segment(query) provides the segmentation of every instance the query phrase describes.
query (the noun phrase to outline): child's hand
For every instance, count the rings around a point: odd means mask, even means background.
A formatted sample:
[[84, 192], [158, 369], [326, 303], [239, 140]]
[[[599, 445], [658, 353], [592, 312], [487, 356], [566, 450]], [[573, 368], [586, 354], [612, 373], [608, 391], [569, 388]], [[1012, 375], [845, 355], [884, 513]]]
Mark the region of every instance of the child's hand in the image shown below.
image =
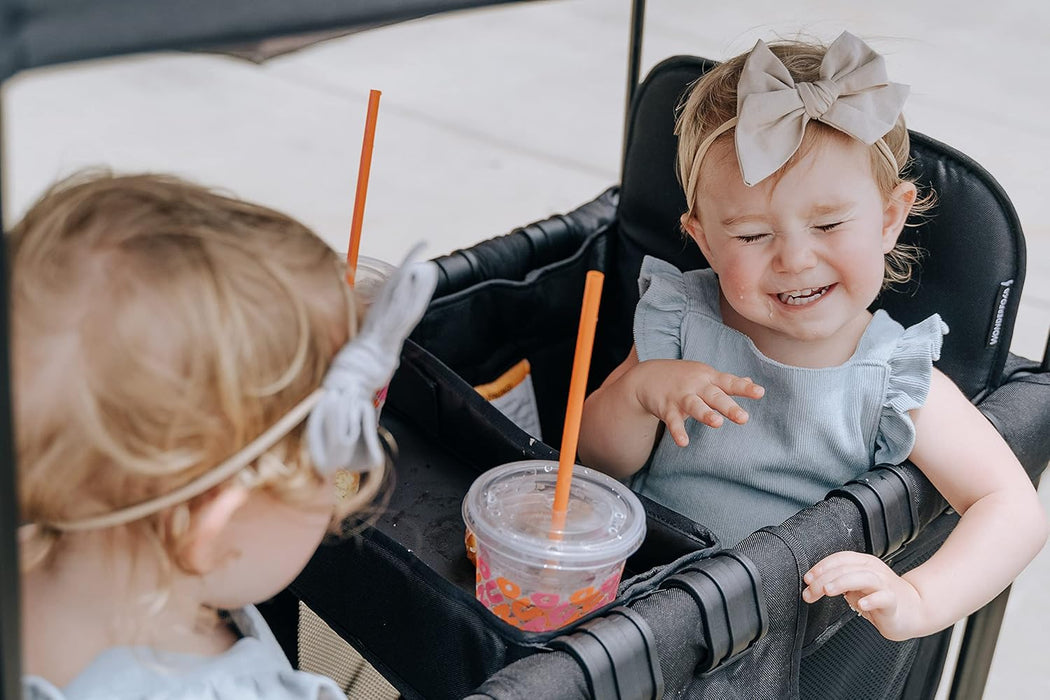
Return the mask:
[[854, 552], [839, 552], [826, 557], [809, 570], [803, 579], [807, 586], [802, 593], [803, 600], [812, 604], [824, 596], [843, 595], [851, 608], [874, 625], [883, 636], [890, 640], [901, 641], [912, 638], [922, 627], [922, 606], [918, 591], [906, 580], [897, 575], [880, 559], [871, 555]]
[[664, 422], [672, 438], [678, 446], [685, 447], [690, 442], [683, 422], [690, 417], [713, 428], [721, 427], [724, 417], [740, 425], [748, 421], [748, 413], [734, 401], [731, 396], [759, 399], [764, 395], [764, 388], [749, 379], [718, 371], [705, 363], [683, 360], [650, 360], [635, 366], [634, 371], [645, 376], [637, 377], [637, 399], [644, 409]]

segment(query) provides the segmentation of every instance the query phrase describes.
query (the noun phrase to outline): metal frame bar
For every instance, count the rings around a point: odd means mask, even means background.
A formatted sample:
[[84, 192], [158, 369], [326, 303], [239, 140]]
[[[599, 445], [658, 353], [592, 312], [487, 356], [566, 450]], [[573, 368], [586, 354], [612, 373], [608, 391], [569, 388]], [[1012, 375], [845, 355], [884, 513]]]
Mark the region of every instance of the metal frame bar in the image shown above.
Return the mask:
[[[632, 0], [631, 16], [625, 108], [621, 157], [621, 169], [625, 163], [632, 103], [637, 88], [640, 82], [640, 69], [646, 0]], [[621, 180], [623, 174], [621, 170]]]
[[[995, 650], [1001, 631], [1012, 586], [1008, 587], [982, 608], [967, 618], [948, 696], [949, 700], [982, 700]], [[1042, 477], [1037, 477], [1034, 481], [1034, 486], [1038, 489]], [[1046, 352], [1050, 356], [1050, 343]]]
[[[13, 429], [10, 387], [9, 338], [8, 320], [9, 308], [9, 281], [7, 275], [6, 235], [0, 235], [0, 340], [0, 445], [0, 698], [12, 699], [21, 697], [21, 629], [19, 565], [17, 537], [18, 513], [16, 491], [16, 466], [13, 445]], [[0, 233], [4, 233], [2, 197], [5, 170], [4, 166], [2, 100], [0, 98]]]
[[994, 599], [967, 619], [962, 641], [957, 659], [948, 700], [980, 700], [983, 696], [1000, 630], [1004, 617], [1011, 588], [1008, 587]]

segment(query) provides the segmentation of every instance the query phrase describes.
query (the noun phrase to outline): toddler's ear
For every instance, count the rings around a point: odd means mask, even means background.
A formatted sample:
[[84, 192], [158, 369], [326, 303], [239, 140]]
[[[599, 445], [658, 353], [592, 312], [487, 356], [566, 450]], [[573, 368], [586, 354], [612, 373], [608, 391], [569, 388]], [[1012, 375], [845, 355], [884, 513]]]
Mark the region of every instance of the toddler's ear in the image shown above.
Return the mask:
[[917, 197], [917, 189], [914, 183], [905, 181], [900, 183], [893, 191], [887, 200], [884, 210], [884, 219], [882, 235], [883, 241], [883, 253], [888, 253], [896, 244], [906, 222], [911, 209]]
[[221, 564], [228, 553], [223, 536], [224, 531], [238, 510], [248, 500], [249, 490], [240, 484], [235, 483], [220, 490], [212, 497], [196, 508], [191, 518], [189, 529], [180, 552], [182, 562], [193, 572], [199, 574], [206, 574]]
[[711, 260], [710, 249], [704, 232], [699, 220], [688, 213], [684, 213], [680, 219], [682, 228], [697, 244], [705, 258], [710, 264]]

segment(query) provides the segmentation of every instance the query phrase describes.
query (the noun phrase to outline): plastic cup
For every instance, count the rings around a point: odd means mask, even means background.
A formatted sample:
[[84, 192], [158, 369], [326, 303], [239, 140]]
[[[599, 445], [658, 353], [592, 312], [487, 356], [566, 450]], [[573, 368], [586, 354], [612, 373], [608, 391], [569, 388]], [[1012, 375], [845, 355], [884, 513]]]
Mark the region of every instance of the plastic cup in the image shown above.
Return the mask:
[[[396, 269], [392, 264], [379, 259], [359, 255], [355, 274], [354, 291], [358, 302], [362, 305], [366, 312], [374, 301], [381, 287]], [[373, 402], [377, 410], [381, 409], [385, 402], [388, 387], [384, 387], [376, 392]]]
[[371, 305], [383, 283], [389, 278], [396, 268], [386, 261], [366, 256], [359, 256], [357, 262], [354, 289], [357, 297], [366, 309]]
[[581, 466], [574, 467], [565, 529], [552, 533], [552, 511], [558, 465], [556, 461], [530, 460], [501, 465], [476, 478], [463, 501], [462, 513], [469, 533], [475, 535], [476, 598], [504, 621], [523, 630], [536, 632], [558, 629], [615, 599], [626, 558], [640, 546], [645, 534], [645, 513], [639, 500], [626, 486], [603, 474]]

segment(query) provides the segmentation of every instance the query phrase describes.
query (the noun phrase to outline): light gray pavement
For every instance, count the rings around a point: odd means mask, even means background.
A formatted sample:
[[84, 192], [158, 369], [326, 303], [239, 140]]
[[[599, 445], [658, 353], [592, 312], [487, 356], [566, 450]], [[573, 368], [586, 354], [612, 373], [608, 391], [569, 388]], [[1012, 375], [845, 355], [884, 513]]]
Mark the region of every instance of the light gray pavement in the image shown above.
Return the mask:
[[[169, 53], [107, 60], [27, 72], [4, 85], [5, 201], [9, 225], [51, 181], [84, 166], [103, 165], [118, 171], [158, 170], [174, 172], [284, 210], [308, 223], [338, 249], [346, 249], [368, 89], [383, 90], [361, 253], [395, 261], [417, 240], [428, 241], [428, 255], [442, 254], [579, 205], [618, 181], [630, 2], [626, 0], [556, 0], [457, 13], [351, 34], [258, 65], [226, 56]], [[1025, 228], [1029, 250], [1028, 276], [1012, 350], [1032, 359], [1041, 356], [1050, 326], [1050, 202], [1045, 166], [1050, 149], [1050, 94], [1044, 89], [1050, 57], [1050, 6], [1021, 0], [848, 3], [820, 0], [702, 3], [689, 0], [650, 0], [642, 72], [667, 56], [685, 52], [720, 59], [749, 48], [756, 39], [804, 34], [829, 40], [846, 28], [885, 53], [892, 78], [913, 86], [906, 110], [910, 126], [955, 146], [985, 166], [1009, 192]], [[1015, 584], [986, 698], [1050, 698], [1050, 675], [1041, 651], [1050, 620], [1050, 555], [1046, 550]]]

